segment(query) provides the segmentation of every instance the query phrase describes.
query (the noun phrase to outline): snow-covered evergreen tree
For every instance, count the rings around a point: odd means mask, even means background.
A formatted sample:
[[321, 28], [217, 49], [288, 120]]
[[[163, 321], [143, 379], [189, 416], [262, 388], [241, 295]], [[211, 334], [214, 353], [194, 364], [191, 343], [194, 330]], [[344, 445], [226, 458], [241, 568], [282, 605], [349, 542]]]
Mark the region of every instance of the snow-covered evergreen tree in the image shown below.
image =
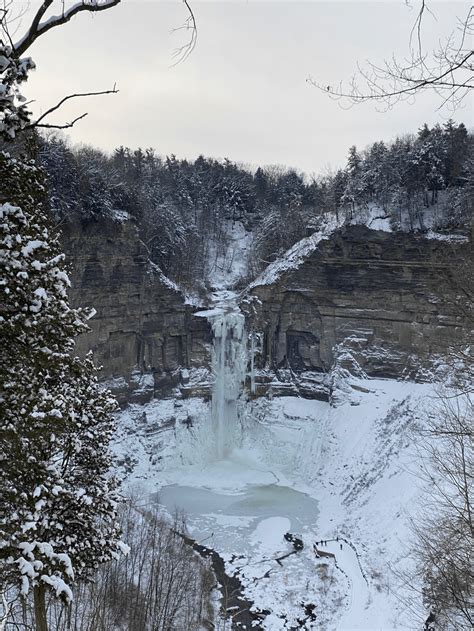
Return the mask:
[[8, 154], [0, 153], [0, 271], [2, 297], [0, 320], [2, 343], [0, 367], [1, 403], [0, 430], [0, 552], [2, 581], [25, 595], [34, 592], [37, 629], [46, 629], [45, 592], [49, 589], [55, 596], [70, 600], [73, 581], [85, 577], [101, 563], [116, 555], [122, 548], [116, 523], [117, 485], [110, 473], [111, 460], [108, 444], [114, 429], [113, 412], [116, 405], [114, 399], [99, 386], [95, 368], [90, 357], [82, 360], [74, 356], [74, 338], [87, 329], [86, 321], [91, 313], [70, 308], [67, 293], [69, 282], [58, 241], [49, 230], [44, 212], [42, 175], [32, 162], [11, 158]]
[[[19, 88], [20, 84], [27, 80], [28, 72], [36, 66], [30, 57], [21, 58], [16, 54], [12, 47], [4, 42], [1, 37], [1, 28], [0, 30], [0, 137], [9, 140], [14, 139], [18, 132], [25, 128], [30, 121], [30, 112], [27, 107], [26, 99], [21, 93]], [[4, 26], [0, 22], [0, 27]]]
[[350, 146], [346, 170], [347, 174], [347, 180], [346, 187], [342, 196], [341, 201], [349, 208], [350, 218], [352, 218], [355, 206], [363, 201], [362, 196], [363, 189], [362, 168], [362, 159], [355, 146]]

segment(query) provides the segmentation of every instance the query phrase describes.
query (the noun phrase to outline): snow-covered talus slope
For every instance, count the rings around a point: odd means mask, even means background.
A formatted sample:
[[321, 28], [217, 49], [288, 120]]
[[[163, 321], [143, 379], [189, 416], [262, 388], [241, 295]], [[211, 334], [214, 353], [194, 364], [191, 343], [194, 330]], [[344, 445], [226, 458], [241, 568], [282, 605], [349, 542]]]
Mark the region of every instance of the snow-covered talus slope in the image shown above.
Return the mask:
[[[431, 386], [391, 381], [358, 380], [353, 384], [358, 388], [332, 414], [318, 478], [320, 502], [326, 504], [326, 510], [321, 510], [320, 521], [322, 539], [347, 538], [357, 552], [361, 571], [353, 564], [348, 574], [351, 584], [352, 598], [348, 598], [348, 610], [338, 625], [338, 629], [387, 629], [414, 628], [414, 621], [407, 618], [400, 600], [404, 593], [402, 585], [397, 581], [396, 574], [408, 561], [405, 556], [410, 542], [409, 515], [416, 514], [420, 483], [416, 476], [416, 456], [412, 430], [423, 416], [426, 396], [432, 393]], [[337, 541], [331, 548], [344, 569], [345, 559], [338, 550]]]
[[[190, 534], [214, 548], [226, 559], [228, 573], [237, 572], [257, 610], [267, 612], [261, 627], [274, 631], [291, 628], [303, 621], [303, 629], [353, 629], [368, 630], [411, 629], [416, 625], [406, 617], [399, 599], [401, 589], [392, 570], [406, 564], [404, 546], [409, 538], [408, 515], [416, 509], [417, 478], [407, 471], [411, 468], [414, 445], [409, 430], [423, 414], [423, 401], [431, 393], [431, 386], [404, 382], [358, 379], [347, 382], [335, 409], [323, 402], [286, 397], [271, 400], [262, 398], [247, 403], [242, 444], [223, 461], [210, 461], [206, 443], [209, 438], [210, 405], [199, 399], [155, 401], [146, 406], [132, 406], [122, 413], [115, 447], [132, 484], [140, 483], [148, 495], [163, 489], [163, 503], [171, 509], [173, 501], [188, 512]], [[283, 536], [287, 530], [303, 541], [303, 550], [296, 550]], [[316, 547], [334, 554], [334, 558], [316, 558], [312, 545], [323, 540], [328, 542]], [[304, 608], [315, 604], [314, 610]]]

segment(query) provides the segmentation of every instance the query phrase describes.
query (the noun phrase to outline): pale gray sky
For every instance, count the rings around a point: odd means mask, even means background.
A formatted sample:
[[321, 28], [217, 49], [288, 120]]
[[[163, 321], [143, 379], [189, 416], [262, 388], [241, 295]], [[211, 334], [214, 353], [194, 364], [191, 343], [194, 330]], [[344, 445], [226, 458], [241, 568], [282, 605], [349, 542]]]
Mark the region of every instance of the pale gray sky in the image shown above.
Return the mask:
[[[68, 93], [110, 88], [116, 81], [120, 94], [95, 98], [67, 107], [56, 120], [66, 121], [86, 110], [90, 115], [69, 132], [71, 139], [110, 150], [119, 145], [154, 147], [161, 153], [193, 158], [200, 154], [256, 164], [281, 163], [312, 173], [343, 164], [350, 144], [362, 147], [378, 139], [390, 140], [398, 133], [413, 132], [425, 121], [431, 124], [448, 119], [449, 111], [436, 111], [440, 101], [433, 95], [420, 95], [414, 104], [402, 103], [389, 112], [379, 113], [371, 103], [345, 110], [305, 81], [310, 75], [328, 84], [350, 77], [358, 61], [377, 60], [407, 53], [408, 36], [416, 14], [401, 0], [370, 2], [256, 2], [194, 1], [193, 6], [199, 27], [197, 48], [185, 63], [171, 68], [173, 49], [183, 41], [184, 33], [171, 33], [187, 16], [182, 2], [123, 0], [121, 5], [98, 15], [79, 14], [72, 22], [48, 33], [29, 50], [38, 67], [29, 81], [25, 95], [36, 100], [35, 109], [39, 113]], [[467, 12], [467, 2], [431, 2], [438, 21], [427, 15], [425, 26], [426, 38], [434, 42], [455, 25], [455, 16]], [[473, 125], [472, 100], [453, 116], [457, 120]]]

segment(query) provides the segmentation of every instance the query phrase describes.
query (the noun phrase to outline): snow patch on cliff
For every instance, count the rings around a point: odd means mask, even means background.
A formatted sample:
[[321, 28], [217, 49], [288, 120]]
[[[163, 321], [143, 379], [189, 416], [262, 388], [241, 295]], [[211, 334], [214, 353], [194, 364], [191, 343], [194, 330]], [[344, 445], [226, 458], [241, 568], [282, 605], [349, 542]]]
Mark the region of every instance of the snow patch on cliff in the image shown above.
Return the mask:
[[249, 289], [261, 285], [266, 285], [274, 283], [282, 274], [290, 270], [296, 269], [301, 266], [308, 257], [316, 250], [319, 243], [324, 239], [328, 238], [338, 227], [338, 223], [335, 216], [328, 215], [320, 230], [294, 244], [282, 257], [273, 262], [253, 281], [249, 284]]

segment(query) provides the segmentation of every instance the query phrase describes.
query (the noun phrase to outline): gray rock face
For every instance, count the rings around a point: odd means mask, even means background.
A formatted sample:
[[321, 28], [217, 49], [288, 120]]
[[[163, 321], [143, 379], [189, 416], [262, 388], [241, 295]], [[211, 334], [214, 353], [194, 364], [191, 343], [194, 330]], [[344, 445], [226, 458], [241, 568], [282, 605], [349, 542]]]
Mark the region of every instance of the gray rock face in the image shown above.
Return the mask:
[[[248, 329], [259, 333], [262, 349], [256, 367], [270, 369], [273, 378], [261, 371], [254, 394], [265, 394], [276, 373], [279, 389], [298, 387], [302, 397], [301, 384], [315, 397], [326, 396], [325, 374], [337, 365], [352, 372], [384, 377], [420, 376], [420, 368], [428, 367], [454, 343], [469, 336], [470, 332], [447, 279], [453, 252], [471, 248], [472, 242], [461, 246], [408, 234], [378, 232], [362, 226], [349, 226], [333, 234], [305, 256], [298, 267], [284, 270], [269, 284], [255, 284], [242, 301]], [[103, 366], [102, 375], [114, 388], [121, 401], [145, 401], [155, 396], [169, 396], [178, 386], [183, 396], [209, 396], [209, 376], [211, 333], [207, 320], [193, 315], [196, 309], [185, 303], [183, 295], [149, 260], [146, 248], [138, 238], [134, 224], [103, 219], [99, 221], [71, 221], [63, 227], [63, 244], [71, 269], [71, 300], [73, 305], [94, 307], [97, 313], [90, 321], [91, 331], [78, 340], [77, 350], [81, 355], [92, 349], [97, 363]], [[200, 368], [192, 376], [185, 369]]]
[[288, 367], [295, 371], [328, 371], [336, 362], [353, 372], [362, 369], [367, 375], [398, 378], [404, 375], [414, 376], [422, 365], [427, 365], [466, 333], [464, 320], [456, 306], [447, 277], [453, 246], [445, 242], [403, 233], [389, 233], [371, 230], [363, 226], [350, 226], [340, 230], [318, 245], [297, 268], [284, 271], [270, 284], [255, 284], [249, 296], [248, 318], [255, 330], [263, 332], [264, 340], [260, 366]]
[[135, 391], [135, 399], [144, 400], [154, 395], [165, 395], [180, 382], [180, 369], [209, 365], [210, 330], [205, 319], [193, 317], [194, 308], [185, 303], [184, 297], [149, 260], [146, 248], [138, 238], [134, 224], [128, 221], [122, 223], [104, 219], [87, 222], [73, 221], [63, 226], [63, 244], [71, 270], [71, 301], [74, 306], [93, 307], [97, 313], [89, 322], [92, 331], [78, 339], [77, 348], [79, 355], [92, 349], [96, 363], [102, 366], [102, 377], [112, 380], [120, 400], [130, 399], [131, 391]]

